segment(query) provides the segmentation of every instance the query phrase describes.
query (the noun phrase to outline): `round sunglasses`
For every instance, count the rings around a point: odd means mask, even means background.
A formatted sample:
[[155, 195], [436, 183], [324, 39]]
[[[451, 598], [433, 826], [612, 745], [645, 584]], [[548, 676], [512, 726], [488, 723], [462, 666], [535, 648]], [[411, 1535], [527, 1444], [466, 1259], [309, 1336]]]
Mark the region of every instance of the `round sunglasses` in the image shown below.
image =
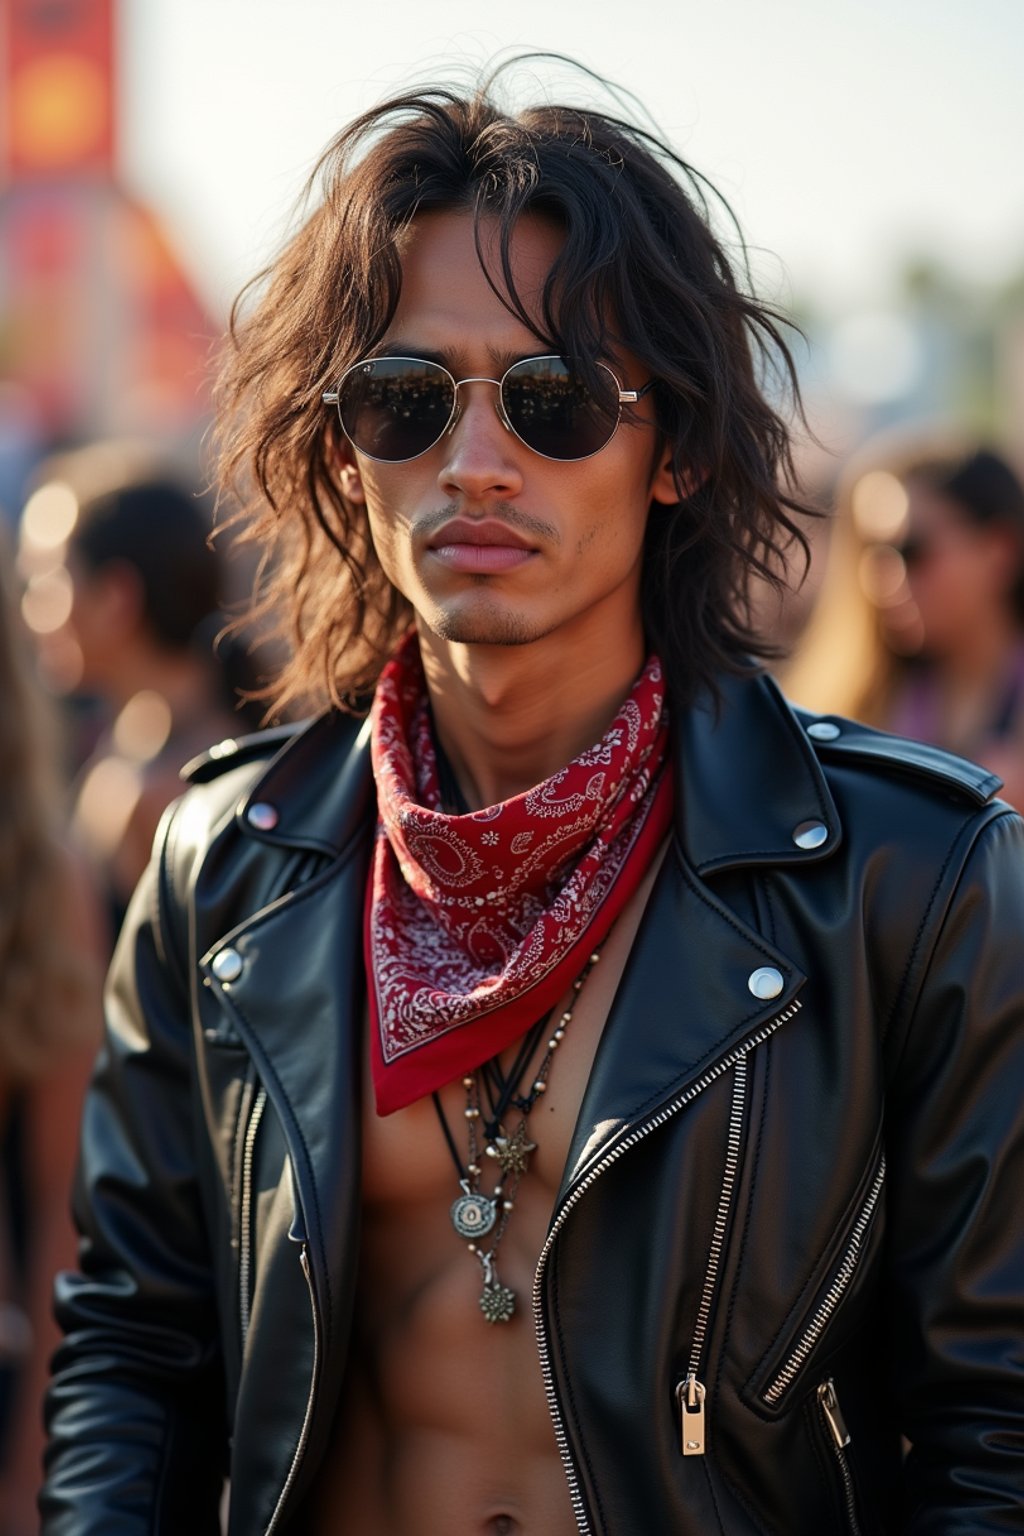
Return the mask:
[[570, 360], [559, 356], [530, 357], [516, 362], [499, 379], [474, 377], [458, 380], [441, 364], [423, 359], [402, 356], [369, 358], [352, 366], [343, 375], [336, 389], [324, 392], [323, 402], [337, 405], [342, 428], [357, 450], [371, 459], [395, 463], [415, 459], [436, 445], [456, 424], [461, 413], [459, 390], [468, 383], [489, 383], [498, 387], [496, 410], [505, 427], [533, 451], [551, 460], [574, 461], [589, 458], [607, 445], [618, 427], [622, 404], [634, 404], [653, 387], [653, 379], [640, 390], [626, 390], [608, 366], [598, 362], [600, 384], [596, 391], [587, 385]]

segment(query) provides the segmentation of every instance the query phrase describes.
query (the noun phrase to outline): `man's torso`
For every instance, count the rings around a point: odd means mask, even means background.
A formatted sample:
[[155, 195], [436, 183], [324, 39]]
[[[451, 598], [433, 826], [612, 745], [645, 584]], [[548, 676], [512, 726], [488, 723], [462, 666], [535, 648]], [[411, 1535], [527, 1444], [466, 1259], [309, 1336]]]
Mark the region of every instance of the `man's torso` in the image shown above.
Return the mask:
[[[660, 860], [659, 855], [607, 941], [572, 1010], [572, 1019], [552, 1061], [548, 1087], [526, 1120], [532, 1151], [496, 1255], [500, 1279], [516, 1293], [516, 1312], [508, 1322], [487, 1323], [480, 1310], [482, 1265], [452, 1228], [448, 1209], [459, 1194], [459, 1176], [432, 1101], [427, 1098], [383, 1119], [375, 1113], [368, 1063], [364, 1062], [361, 1260], [350, 1370], [333, 1440], [312, 1498], [316, 1536], [349, 1532], [365, 1536], [566, 1536], [577, 1530], [549, 1414], [536, 1345], [531, 1301], [534, 1273], [562, 1178], [576, 1119], [604, 1025]], [[468, 1161], [465, 1088], [457, 1081], [438, 1095], [463, 1165]], [[546, 1029], [524, 1079], [528, 1085], [550, 1037]], [[496, 1179], [485, 1166], [481, 1187], [490, 1194]]]

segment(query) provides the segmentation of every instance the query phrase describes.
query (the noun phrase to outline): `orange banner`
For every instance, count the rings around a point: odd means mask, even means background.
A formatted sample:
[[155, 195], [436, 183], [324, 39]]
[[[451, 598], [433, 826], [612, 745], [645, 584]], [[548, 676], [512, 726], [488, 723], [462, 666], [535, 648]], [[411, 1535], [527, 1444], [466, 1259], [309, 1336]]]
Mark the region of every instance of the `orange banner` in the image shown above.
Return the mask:
[[114, 74], [114, 0], [2, 0], [0, 7], [0, 183], [87, 174], [112, 175], [115, 149], [113, 86]]

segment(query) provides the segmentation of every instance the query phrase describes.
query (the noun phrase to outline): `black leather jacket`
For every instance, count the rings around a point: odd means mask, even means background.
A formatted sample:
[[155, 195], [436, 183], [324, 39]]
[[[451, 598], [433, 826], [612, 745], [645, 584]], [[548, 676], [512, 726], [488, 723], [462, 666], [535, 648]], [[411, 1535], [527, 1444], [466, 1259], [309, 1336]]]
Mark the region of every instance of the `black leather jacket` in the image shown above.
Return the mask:
[[[858, 1531], [938, 1536], [1024, 1531], [1024, 1157], [1024, 828], [984, 770], [850, 724], [794, 716], [766, 680], [729, 682], [721, 717], [696, 709], [676, 726], [677, 826], [596, 1057], [534, 1287], [536, 1343], [580, 1531], [608, 1536], [821, 1536]], [[57, 1305], [66, 1333], [47, 1407], [52, 1439], [44, 1503], [46, 1536], [214, 1535], [230, 1444], [233, 1536], [303, 1530], [302, 1496], [329, 1440], [350, 1334], [359, 1210], [359, 1025], [363, 1011], [360, 917], [374, 806], [365, 727], [328, 715], [301, 733], [220, 750], [167, 820], [157, 859], [134, 901], [111, 975], [108, 1040], [87, 1108], [77, 1212], [84, 1232], [81, 1273], [62, 1278]]]

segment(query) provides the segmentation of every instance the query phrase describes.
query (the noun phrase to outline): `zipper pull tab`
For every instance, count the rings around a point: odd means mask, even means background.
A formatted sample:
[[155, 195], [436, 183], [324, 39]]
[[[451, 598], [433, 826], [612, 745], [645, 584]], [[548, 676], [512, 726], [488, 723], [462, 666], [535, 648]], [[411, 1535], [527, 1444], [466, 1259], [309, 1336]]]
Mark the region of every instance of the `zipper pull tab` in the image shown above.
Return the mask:
[[817, 1393], [819, 1404], [827, 1422], [837, 1448], [841, 1450], [849, 1446], [851, 1438], [839, 1404], [833, 1379], [830, 1378], [818, 1385]]
[[680, 1412], [682, 1453], [685, 1457], [705, 1455], [705, 1389], [692, 1372], [676, 1386], [676, 1394]]

